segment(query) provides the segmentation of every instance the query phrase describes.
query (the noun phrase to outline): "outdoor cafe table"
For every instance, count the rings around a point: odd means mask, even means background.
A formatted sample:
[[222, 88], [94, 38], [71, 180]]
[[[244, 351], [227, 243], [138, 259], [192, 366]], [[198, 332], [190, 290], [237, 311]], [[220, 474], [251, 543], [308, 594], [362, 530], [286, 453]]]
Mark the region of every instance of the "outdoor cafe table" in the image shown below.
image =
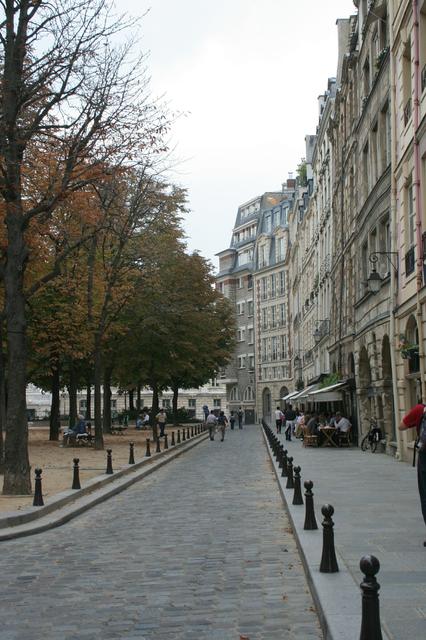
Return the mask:
[[325, 447], [326, 446], [330, 446], [337, 447], [338, 445], [333, 438], [333, 437], [337, 430], [333, 427], [329, 426], [321, 426], [323, 427], [319, 427], [319, 429], [324, 436], [324, 440], [321, 446]]

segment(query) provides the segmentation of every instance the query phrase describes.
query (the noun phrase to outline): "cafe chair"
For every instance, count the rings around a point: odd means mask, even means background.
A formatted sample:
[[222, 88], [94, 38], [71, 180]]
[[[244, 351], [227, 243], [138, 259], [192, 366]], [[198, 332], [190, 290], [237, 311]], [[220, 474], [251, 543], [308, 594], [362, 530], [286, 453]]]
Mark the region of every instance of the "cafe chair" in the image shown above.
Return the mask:
[[345, 432], [340, 432], [337, 434], [338, 444], [340, 447], [344, 446], [348, 446], [349, 448], [352, 444], [351, 435], [352, 426]]
[[317, 435], [312, 435], [307, 431], [306, 426], [303, 430], [303, 446], [306, 447], [318, 447], [319, 445], [319, 440]]

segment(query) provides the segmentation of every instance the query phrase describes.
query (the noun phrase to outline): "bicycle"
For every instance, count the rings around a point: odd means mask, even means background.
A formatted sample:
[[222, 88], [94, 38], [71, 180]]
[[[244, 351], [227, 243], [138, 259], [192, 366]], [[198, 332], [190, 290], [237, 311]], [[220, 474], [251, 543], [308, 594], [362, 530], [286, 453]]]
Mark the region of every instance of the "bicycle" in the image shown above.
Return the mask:
[[381, 431], [375, 418], [369, 419], [370, 425], [369, 431], [362, 440], [361, 445], [361, 450], [364, 451], [371, 449], [372, 453], [376, 452], [378, 442], [382, 439]]

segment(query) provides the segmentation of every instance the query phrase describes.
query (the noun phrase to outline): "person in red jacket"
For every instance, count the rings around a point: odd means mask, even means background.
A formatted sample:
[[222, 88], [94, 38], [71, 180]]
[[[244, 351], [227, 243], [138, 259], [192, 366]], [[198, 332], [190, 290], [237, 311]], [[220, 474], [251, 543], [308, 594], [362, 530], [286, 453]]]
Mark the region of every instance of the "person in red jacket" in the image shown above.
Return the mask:
[[[422, 513], [425, 524], [426, 526], [426, 449], [420, 448], [418, 452], [417, 472], [418, 478], [418, 486], [420, 497]], [[418, 403], [405, 415], [400, 424], [398, 429], [402, 431], [411, 428], [416, 428], [418, 438], [419, 435], [421, 422], [426, 411], [426, 404]], [[424, 546], [426, 547], [426, 541], [423, 542]]]

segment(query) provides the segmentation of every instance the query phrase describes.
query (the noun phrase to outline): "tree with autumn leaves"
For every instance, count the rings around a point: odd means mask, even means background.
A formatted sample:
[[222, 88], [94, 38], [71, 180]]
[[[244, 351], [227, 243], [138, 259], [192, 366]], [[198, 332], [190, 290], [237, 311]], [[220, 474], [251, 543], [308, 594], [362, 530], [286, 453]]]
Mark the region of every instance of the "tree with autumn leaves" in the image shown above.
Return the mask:
[[[84, 382], [95, 387], [95, 431], [97, 448], [103, 447], [100, 384], [112, 378], [118, 355], [129, 340], [128, 309], [139, 309], [141, 296], [150, 301], [154, 291], [153, 282], [161, 281], [155, 258], [163, 245], [176, 242], [175, 256], [184, 254], [178, 219], [185, 206], [185, 194], [161, 179], [161, 167], [167, 147], [164, 141], [171, 121], [166, 112], [150, 98], [144, 58], [134, 58], [135, 42], [131, 37], [116, 46], [118, 33], [126, 33], [132, 21], [114, 14], [109, 0], [3, 0], [4, 17], [0, 20], [0, 218], [0, 266], [2, 311], [0, 328], [0, 462], [4, 469], [4, 494], [25, 494], [31, 491], [26, 406], [26, 385], [32, 379], [53, 392], [50, 438], [58, 438], [60, 388], [68, 387], [74, 415], [76, 391]], [[171, 318], [162, 332], [171, 346]], [[174, 363], [182, 360], [170, 347], [165, 351]], [[108, 429], [108, 409], [104, 413], [104, 427]], [[2, 429], [6, 431], [4, 451]], [[223, 302], [215, 301], [218, 310]]]

